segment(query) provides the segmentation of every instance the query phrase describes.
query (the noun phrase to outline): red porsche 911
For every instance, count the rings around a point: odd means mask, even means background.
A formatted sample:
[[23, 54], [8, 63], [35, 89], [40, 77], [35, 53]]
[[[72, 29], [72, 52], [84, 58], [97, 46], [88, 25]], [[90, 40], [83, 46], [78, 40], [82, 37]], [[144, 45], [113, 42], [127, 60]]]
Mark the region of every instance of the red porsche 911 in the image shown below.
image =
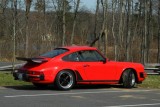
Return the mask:
[[39, 87], [43, 87], [52, 84], [57, 88], [61, 90], [66, 90], [70, 89], [76, 84], [121, 84], [126, 88], [131, 88], [140, 83], [144, 80], [147, 75], [144, 71], [144, 67], [143, 65], [139, 63], [123, 62], [119, 62], [111, 61], [105, 58], [97, 49], [93, 47], [83, 46], [69, 46], [67, 47], [55, 48], [55, 49], [51, 51], [41, 55], [35, 58], [25, 58], [17, 57], [18, 61], [19, 60], [27, 61], [27, 63], [23, 66], [17, 70], [14, 71], [13, 75], [16, 81], [17, 80], [21, 80], [29, 82], [32, 82], [35, 86]]

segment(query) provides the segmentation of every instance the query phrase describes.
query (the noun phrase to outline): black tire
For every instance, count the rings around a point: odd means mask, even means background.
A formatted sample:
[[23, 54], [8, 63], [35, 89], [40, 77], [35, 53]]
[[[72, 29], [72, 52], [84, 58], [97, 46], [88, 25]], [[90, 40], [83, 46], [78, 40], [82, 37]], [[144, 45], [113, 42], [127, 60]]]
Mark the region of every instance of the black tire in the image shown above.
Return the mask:
[[123, 87], [126, 88], [133, 88], [135, 86], [136, 82], [136, 76], [134, 72], [130, 69], [128, 69], [124, 71], [122, 77]]
[[75, 77], [73, 73], [71, 71], [63, 70], [64, 71], [60, 71], [57, 75], [55, 81], [55, 85], [58, 89], [63, 90], [68, 90], [72, 88], [75, 84]]
[[38, 88], [45, 88], [49, 85], [47, 84], [42, 84], [38, 83], [34, 83], [32, 84]]

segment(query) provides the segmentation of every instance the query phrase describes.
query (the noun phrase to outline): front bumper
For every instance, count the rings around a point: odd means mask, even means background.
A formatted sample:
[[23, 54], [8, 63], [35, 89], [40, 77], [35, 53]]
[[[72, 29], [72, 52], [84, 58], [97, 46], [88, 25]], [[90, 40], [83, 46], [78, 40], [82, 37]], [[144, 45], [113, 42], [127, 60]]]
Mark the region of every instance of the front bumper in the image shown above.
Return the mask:
[[140, 72], [139, 74], [139, 78], [137, 83], [140, 84], [141, 84], [144, 79], [145, 81], [146, 76], [147, 78], [147, 73], [145, 72]]
[[147, 73], [145, 72], [140, 72], [140, 78], [146, 78], [147, 77]]

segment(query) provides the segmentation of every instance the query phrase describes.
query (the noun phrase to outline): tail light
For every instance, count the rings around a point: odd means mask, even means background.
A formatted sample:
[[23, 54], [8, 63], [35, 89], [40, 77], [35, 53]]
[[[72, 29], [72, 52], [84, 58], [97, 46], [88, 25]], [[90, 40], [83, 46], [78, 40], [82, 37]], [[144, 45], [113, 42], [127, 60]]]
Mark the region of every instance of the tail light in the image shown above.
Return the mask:
[[28, 71], [27, 75], [28, 74], [35, 75], [43, 75], [44, 73], [40, 71]]

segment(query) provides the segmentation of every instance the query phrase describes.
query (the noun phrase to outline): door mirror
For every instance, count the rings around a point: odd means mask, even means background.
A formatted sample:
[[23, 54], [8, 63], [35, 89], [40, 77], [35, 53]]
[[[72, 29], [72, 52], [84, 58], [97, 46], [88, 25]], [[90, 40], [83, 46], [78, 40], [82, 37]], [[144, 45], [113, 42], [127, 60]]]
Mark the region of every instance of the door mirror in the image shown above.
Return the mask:
[[102, 61], [104, 65], [107, 61], [107, 60], [105, 57]]

